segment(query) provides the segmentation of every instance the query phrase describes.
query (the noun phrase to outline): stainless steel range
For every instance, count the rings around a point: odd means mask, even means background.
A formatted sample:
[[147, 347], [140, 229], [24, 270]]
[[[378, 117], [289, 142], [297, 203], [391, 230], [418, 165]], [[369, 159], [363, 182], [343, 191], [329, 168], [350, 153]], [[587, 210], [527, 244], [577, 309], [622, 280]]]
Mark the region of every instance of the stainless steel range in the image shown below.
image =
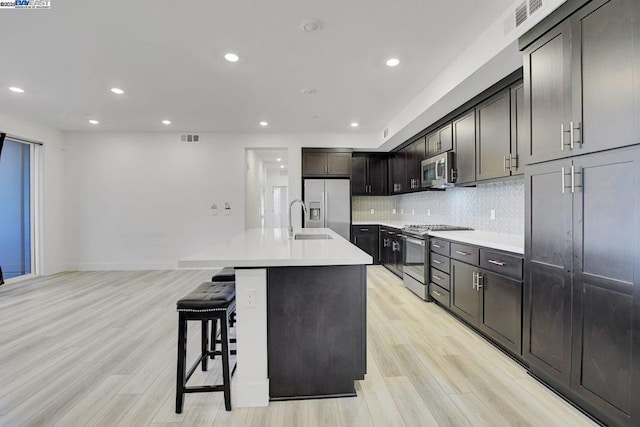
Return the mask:
[[428, 239], [428, 232], [436, 231], [472, 230], [472, 228], [439, 224], [411, 224], [405, 226], [402, 230], [404, 243], [403, 281], [406, 287], [424, 300], [431, 300], [428, 290], [429, 278], [429, 251], [425, 248], [429, 248]]

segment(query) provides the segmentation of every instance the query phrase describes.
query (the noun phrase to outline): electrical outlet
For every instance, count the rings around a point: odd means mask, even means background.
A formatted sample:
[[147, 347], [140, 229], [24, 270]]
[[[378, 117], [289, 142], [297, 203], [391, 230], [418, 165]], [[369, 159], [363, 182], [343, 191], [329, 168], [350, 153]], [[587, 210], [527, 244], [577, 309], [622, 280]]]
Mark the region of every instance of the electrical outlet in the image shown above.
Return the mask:
[[392, 214], [395, 215], [396, 214], [396, 210], [394, 207], [392, 210]]
[[491, 209], [490, 212], [490, 218], [491, 220], [495, 220], [496, 218], [496, 214], [495, 209]]
[[374, 209], [370, 209], [370, 214], [373, 215], [375, 214], [375, 210]]
[[427, 216], [431, 216], [431, 210], [429, 209], [427, 209]]
[[256, 306], [256, 290], [254, 289], [249, 289], [245, 290], [245, 295], [246, 301], [245, 306], [248, 308], [255, 308]]

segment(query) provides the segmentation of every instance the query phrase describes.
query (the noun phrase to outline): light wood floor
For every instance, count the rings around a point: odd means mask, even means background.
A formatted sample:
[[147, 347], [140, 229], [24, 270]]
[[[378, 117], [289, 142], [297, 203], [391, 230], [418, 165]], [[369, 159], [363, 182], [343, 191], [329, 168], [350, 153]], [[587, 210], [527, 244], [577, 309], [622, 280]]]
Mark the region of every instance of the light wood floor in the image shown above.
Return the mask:
[[[424, 303], [404, 288], [401, 281], [381, 267], [369, 267], [368, 292], [368, 375], [357, 386], [358, 396], [354, 398], [277, 402], [266, 408], [237, 408], [229, 413], [224, 410], [222, 393], [187, 394], [183, 415], [174, 414], [174, 393], [177, 320], [174, 301], [211, 276], [209, 271], [103, 272], [69, 273], [0, 287], [0, 426], [160, 425], [247, 426], [430, 426], [511, 426], [515, 425], [570, 426], [593, 425], [588, 419], [527, 375], [524, 369], [434, 304]], [[221, 372], [216, 364], [208, 373], [195, 372], [193, 381], [218, 381]], [[195, 355], [199, 330], [195, 325], [190, 331], [191, 354]]]

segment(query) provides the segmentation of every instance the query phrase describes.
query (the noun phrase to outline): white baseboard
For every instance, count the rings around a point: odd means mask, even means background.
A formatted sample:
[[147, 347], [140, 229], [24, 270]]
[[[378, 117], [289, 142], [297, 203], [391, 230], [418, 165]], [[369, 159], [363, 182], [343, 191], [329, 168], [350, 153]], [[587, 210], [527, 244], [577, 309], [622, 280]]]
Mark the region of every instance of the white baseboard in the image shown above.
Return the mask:
[[258, 383], [243, 383], [238, 380], [238, 378], [233, 377], [231, 394], [232, 400], [232, 407], [264, 407], [269, 405], [269, 380]]
[[126, 271], [149, 270], [175, 270], [179, 267], [177, 262], [167, 262], [165, 263], [146, 263], [132, 264], [88, 263], [73, 263], [67, 264], [66, 269], [68, 271]]

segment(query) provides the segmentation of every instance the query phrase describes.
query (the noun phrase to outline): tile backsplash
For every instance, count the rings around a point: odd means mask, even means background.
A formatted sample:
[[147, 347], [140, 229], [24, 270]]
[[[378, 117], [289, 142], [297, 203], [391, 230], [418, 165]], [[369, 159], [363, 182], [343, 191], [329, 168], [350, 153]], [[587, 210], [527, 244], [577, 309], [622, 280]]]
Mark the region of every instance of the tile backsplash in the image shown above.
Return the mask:
[[[432, 191], [394, 196], [355, 196], [352, 201], [353, 221], [380, 220], [396, 220], [408, 223], [440, 223], [467, 226], [479, 230], [516, 235], [524, 235], [524, 180], [515, 180], [485, 184], [480, 184], [476, 187], [457, 187], [441, 191]], [[491, 210], [495, 210], [495, 219], [491, 218]]]

